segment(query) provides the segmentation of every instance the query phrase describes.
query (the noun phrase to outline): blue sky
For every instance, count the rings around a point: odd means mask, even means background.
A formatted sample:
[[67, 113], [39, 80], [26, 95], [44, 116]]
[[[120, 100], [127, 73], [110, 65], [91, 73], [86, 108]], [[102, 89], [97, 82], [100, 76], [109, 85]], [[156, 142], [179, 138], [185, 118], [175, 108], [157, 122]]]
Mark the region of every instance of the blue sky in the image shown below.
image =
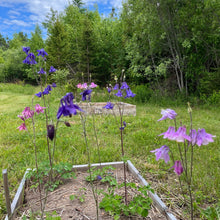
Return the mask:
[[[59, 12], [64, 10], [64, 9], [68, 4], [69, 0], [0, 0], [0, 32], [4, 37], [8, 36], [10, 39], [14, 33], [22, 32], [27, 33], [30, 37], [30, 32], [34, 30], [36, 24], [40, 25], [42, 21], [44, 21], [45, 17], [50, 10], [51, 7]], [[121, 9], [123, 0], [82, 0], [84, 4], [84, 7], [88, 8], [92, 10], [94, 5], [97, 4], [99, 9], [100, 14], [103, 14], [103, 16], [108, 16], [113, 6], [117, 11]]]

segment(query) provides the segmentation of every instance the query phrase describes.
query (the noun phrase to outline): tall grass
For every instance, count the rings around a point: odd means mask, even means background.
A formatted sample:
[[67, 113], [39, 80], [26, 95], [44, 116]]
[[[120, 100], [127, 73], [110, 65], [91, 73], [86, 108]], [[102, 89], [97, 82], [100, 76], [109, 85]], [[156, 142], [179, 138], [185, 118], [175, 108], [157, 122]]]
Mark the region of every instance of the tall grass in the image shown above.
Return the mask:
[[[4, 169], [8, 169], [11, 197], [13, 197], [20, 181], [26, 169], [30, 167], [34, 167], [34, 149], [27, 133], [16, 129], [20, 124], [20, 119], [16, 116], [21, 113], [25, 106], [30, 106], [33, 94], [39, 91], [38, 87], [15, 85], [10, 84], [8, 85], [0, 84], [0, 98], [1, 102], [0, 111], [0, 166]], [[155, 162], [155, 156], [150, 151], [165, 144], [171, 145], [158, 135], [166, 131], [168, 127], [173, 125], [171, 120], [156, 122], [161, 117], [160, 112], [162, 108], [173, 107], [184, 125], [189, 126], [189, 120], [187, 112], [187, 104], [177, 105], [171, 106], [167, 104], [148, 104], [150, 103], [140, 104], [136, 99], [137, 105], [137, 116], [124, 116], [127, 125], [124, 136], [125, 152], [128, 157], [144, 175], [149, 172], [155, 176], [160, 176], [166, 182], [167, 177], [174, 174], [170, 169], [171, 164], [166, 165], [163, 161]], [[212, 203], [216, 202], [220, 195], [219, 189], [220, 181], [220, 152], [219, 148], [220, 142], [220, 118], [219, 109], [214, 107], [206, 108], [194, 104], [193, 109], [193, 127], [196, 129], [201, 128], [205, 128], [207, 132], [216, 135], [215, 142], [206, 146], [196, 147], [195, 152], [194, 175], [194, 190], [201, 193], [203, 197], [201, 204], [208, 199]], [[82, 127], [79, 116], [77, 115], [70, 118], [64, 118], [71, 123], [71, 127], [67, 127], [63, 124], [60, 125], [57, 135], [57, 142], [55, 158], [55, 162], [70, 162], [73, 164], [82, 164], [87, 163], [86, 151], [86, 147], [83, 140]], [[103, 162], [121, 160], [120, 151], [120, 126], [118, 117], [116, 119], [111, 115], [96, 115], [95, 118], [97, 133], [99, 140], [101, 158]], [[39, 157], [41, 161], [47, 160], [47, 152], [45, 140], [46, 132], [44, 125], [43, 116], [39, 116], [36, 126], [37, 130], [37, 144]], [[91, 163], [99, 162], [93, 130], [92, 117], [87, 117], [87, 127], [89, 143], [91, 150]], [[51, 104], [52, 104], [51, 115], [55, 117], [57, 111], [60, 98], [64, 95], [60, 93], [59, 89], [56, 89], [52, 95]], [[6, 212], [2, 188], [0, 187], [0, 216], [1, 218]], [[98, 101], [106, 101], [107, 94], [101, 91], [94, 98]], [[34, 103], [42, 104], [40, 99], [35, 98]], [[2, 177], [0, 177], [0, 185], [2, 187]], [[175, 182], [172, 187], [176, 187]]]

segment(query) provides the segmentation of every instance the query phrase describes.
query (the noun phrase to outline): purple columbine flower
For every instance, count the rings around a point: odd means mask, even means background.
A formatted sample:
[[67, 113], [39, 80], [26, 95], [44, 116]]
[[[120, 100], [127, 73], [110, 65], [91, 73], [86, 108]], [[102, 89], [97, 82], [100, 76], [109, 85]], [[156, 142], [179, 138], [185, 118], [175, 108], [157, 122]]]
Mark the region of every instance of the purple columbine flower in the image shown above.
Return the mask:
[[35, 107], [35, 111], [38, 115], [40, 113], [44, 113], [44, 109], [47, 107], [42, 107], [38, 104], [37, 103]]
[[39, 74], [46, 74], [46, 73], [42, 67], [38, 73]]
[[75, 115], [77, 114], [77, 110], [82, 111], [83, 113], [83, 111], [78, 105], [74, 104], [73, 105], [73, 101], [74, 97], [72, 93], [67, 93], [60, 101], [61, 105], [58, 110], [57, 115], [57, 119], [59, 119], [62, 115], [65, 116], [71, 116], [72, 114]]
[[19, 131], [23, 130], [27, 130], [27, 128], [25, 124], [26, 123], [22, 123], [19, 127], [16, 128], [20, 130]]
[[110, 102], [106, 102], [108, 103], [102, 108], [109, 109], [113, 109], [114, 105], [114, 104]]
[[24, 65], [25, 64], [26, 64], [30, 65], [31, 63], [30, 59], [27, 57], [23, 60]]
[[87, 89], [85, 90], [81, 93], [79, 94], [82, 95], [82, 101], [89, 100], [90, 100], [91, 96], [92, 89], [91, 91], [91, 89]]
[[56, 84], [57, 83], [52, 83], [52, 85], [50, 85], [54, 88], [57, 87]]
[[40, 92], [36, 94], [35, 95], [40, 98], [41, 96], [42, 98], [42, 92]]
[[190, 130], [190, 135], [189, 135], [191, 138], [191, 144], [194, 146], [196, 144], [197, 140], [197, 131], [195, 129], [191, 129], [193, 130]]
[[23, 47], [23, 51], [28, 55], [29, 51], [30, 51], [30, 47]]
[[29, 108], [31, 107], [25, 107], [24, 112], [23, 110], [22, 114], [24, 117], [24, 119], [32, 118], [34, 114], [34, 111]]
[[132, 97], [133, 98], [136, 94], [133, 93], [129, 87], [127, 90], [126, 88], [126, 94], [125, 98], [128, 98]]
[[102, 177], [99, 175], [97, 175], [97, 180], [102, 180]]
[[23, 121], [25, 121], [25, 119], [23, 115], [18, 115], [19, 118]]
[[29, 64], [33, 65], [38, 63], [35, 61], [35, 55], [33, 53], [29, 53], [26, 58], [27, 59], [23, 60], [23, 63]]
[[168, 154], [170, 150], [168, 146], [164, 145], [160, 148], [156, 149], [152, 151], [149, 152], [155, 153], [156, 158], [157, 162], [159, 159], [164, 159], [165, 163], [167, 163], [170, 159], [170, 158], [169, 154]]
[[171, 168], [174, 168], [174, 172], [179, 176], [183, 173], [183, 168], [181, 162], [182, 161], [175, 161], [174, 167], [173, 165]]
[[57, 70], [52, 66], [51, 65], [49, 72], [50, 73], [56, 72]]
[[98, 85], [93, 82], [92, 81], [89, 87], [90, 88], [96, 88], [97, 86]]
[[186, 135], [186, 127], [184, 126], [180, 127], [179, 128], [176, 132], [174, 136], [175, 140], [178, 142], [184, 142], [186, 140], [191, 141], [191, 140], [190, 136]]
[[123, 97], [123, 95], [121, 91], [122, 90], [118, 90], [118, 91], [115, 95], [118, 97]]
[[129, 87], [126, 82], [122, 82], [122, 85], [120, 89], [129, 89]]
[[206, 145], [210, 142], [214, 142], [213, 137], [217, 137], [208, 133], [207, 134], [204, 128], [200, 129], [198, 129], [197, 138], [196, 144], [199, 146], [204, 145]]
[[163, 117], [158, 120], [159, 121], [164, 120], [168, 118], [171, 119], [176, 119], [174, 118], [178, 115], [177, 114], [174, 110], [170, 109], [165, 109], [167, 110], [162, 110], [161, 112], [162, 116]]
[[47, 52], [45, 52], [45, 51], [42, 47], [42, 49], [37, 50], [38, 54], [37, 56], [43, 56], [41, 57], [48, 56]]
[[52, 141], [54, 139], [55, 133], [55, 129], [53, 124], [49, 124], [48, 126], [47, 124], [47, 134], [48, 138]]
[[107, 87], [108, 94], [109, 93], [111, 93], [111, 87]]
[[169, 127], [167, 131], [159, 135], [159, 136], [164, 135], [163, 139], [164, 137], [164, 139], [168, 138], [170, 140], [175, 140], [175, 128], [171, 126], [172, 127]]
[[125, 125], [119, 128], [120, 130], [124, 130], [125, 126], [126, 128], [126, 123], [127, 122], [123, 121], [123, 125]]
[[112, 89], [115, 90], [119, 90], [119, 84], [115, 84], [114, 88]]

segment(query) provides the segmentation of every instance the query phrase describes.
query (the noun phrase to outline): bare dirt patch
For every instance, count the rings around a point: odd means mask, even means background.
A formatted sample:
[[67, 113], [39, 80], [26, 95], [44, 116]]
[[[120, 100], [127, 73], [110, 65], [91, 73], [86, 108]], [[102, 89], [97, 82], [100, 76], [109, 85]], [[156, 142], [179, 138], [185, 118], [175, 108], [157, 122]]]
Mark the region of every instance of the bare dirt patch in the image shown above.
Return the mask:
[[[45, 208], [45, 213], [52, 213], [56, 212], [55, 216], [59, 216], [63, 219], [90, 220], [96, 219], [96, 208], [95, 203], [92, 192], [90, 182], [85, 181], [85, 177], [89, 174], [86, 172], [76, 171], [76, 179], [71, 179], [65, 180], [63, 185], [61, 185], [54, 191], [48, 193], [47, 200]], [[19, 209], [19, 216], [15, 219], [22, 219], [25, 215], [29, 220], [31, 213], [35, 213], [39, 212], [40, 208], [40, 200], [38, 188], [30, 188], [28, 185], [25, 190], [25, 202], [22, 208]], [[149, 215], [145, 218], [137, 216], [129, 216], [131, 217], [123, 216], [119, 219], [129, 219], [133, 220], [136, 219], [159, 220], [163, 220], [167, 218], [159, 212], [156, 207], [152, 206], [150, 211], [149, 209]], [[123, 169], [116, 169], [113, 174], [117, 180], [118, 184], [123, 182]], [[114, 218], [103, 210], [99, 210], [99, 219], [112, 219]], [[95, 185], [98, 189], [108, 190], [109, 185], [97, 181]], [[127, 175], [127, 182], [132, 182], [136, 183], [136, 185], [140, 184], [138, 180], [134, 178], [132, 174], [128, 172]], [[129, 189], [128, 193], [130, 197], [138, 193], [133, 190], [135, 189]], [[124, 189], [117, 190], [114, 191], [118, 194], [124, 195]], [[70, 196], [74, 195], [75, 199], [71, 201]], [[101, 201], [103, 195], [99, 195], [99, 201]], [[43, 197], [45, 196], [44, 191], [41, 196]], [[83, 201], [80, 201], [80, 195], [83, 199]]]

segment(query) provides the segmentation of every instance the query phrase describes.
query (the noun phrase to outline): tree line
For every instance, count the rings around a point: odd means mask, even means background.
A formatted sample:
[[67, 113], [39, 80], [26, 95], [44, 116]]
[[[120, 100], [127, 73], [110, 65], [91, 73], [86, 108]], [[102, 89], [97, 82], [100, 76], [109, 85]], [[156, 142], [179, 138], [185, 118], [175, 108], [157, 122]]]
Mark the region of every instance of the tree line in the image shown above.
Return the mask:
[[22, 51], [21, 46], [29, 46], [33, 52], [40, 48], [44, 48], [49, 55], [47, 59], [47, 66], [53, 65], [59, 71], [50, 77], [57, 80], [64, 78], [66, 83], [73, 83], [92, 80], [101, 86], [111, 83], [116, 76], [119, 80], [124, 70], [126, 80], [135, 85], [143, 84], [148, 87], [158, 90], [161, 94], [168, 93], [172, 95], [177, 92], [188, 95], [212, 94], [220, 89], [220, 5], [217, 0], [132, 0], [128, 0], [124, 3], [121, 12], [117, 15], [114, 8], [108, 17], [104, 17], [98, 13], [98, 10], [92, 11], [84, 8], [81, 0], [73, 0], [62, 13], [51, 10], [43, 24], [47, 31], [47, 39], [43, 40], [41, 28], [37, 25], [29, 38], [21, 32], [14, 34], [13, 38], [9, 40], [0, 35], [0, 82], [8, 82], [19, 80], [34, 82], [31, 73], [31, 68], [21, 64], [25, 56]]

